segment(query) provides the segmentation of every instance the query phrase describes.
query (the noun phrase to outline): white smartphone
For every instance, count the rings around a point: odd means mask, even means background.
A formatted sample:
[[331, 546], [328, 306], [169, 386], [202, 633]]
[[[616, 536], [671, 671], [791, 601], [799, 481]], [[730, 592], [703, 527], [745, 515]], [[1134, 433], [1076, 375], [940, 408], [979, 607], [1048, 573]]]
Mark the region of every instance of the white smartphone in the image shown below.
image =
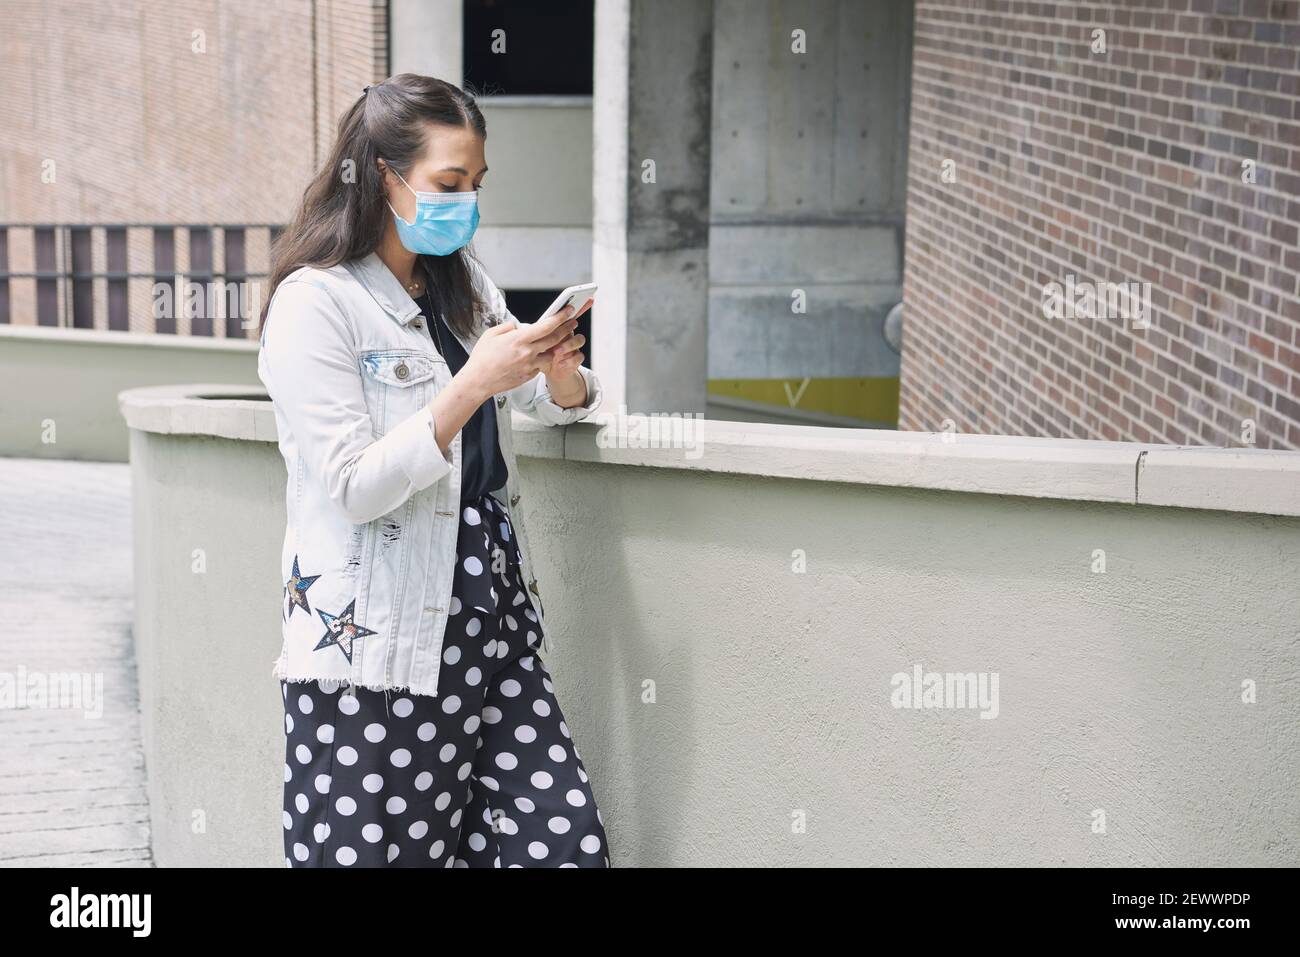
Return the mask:
[[575, 311], [582, 309], [588, 300], [593, 300], [598, 284], [592, 283], [569, 286], [553, 301], [540, 318], [545, 318], [558, 312], [568, 306], [572, 306]]

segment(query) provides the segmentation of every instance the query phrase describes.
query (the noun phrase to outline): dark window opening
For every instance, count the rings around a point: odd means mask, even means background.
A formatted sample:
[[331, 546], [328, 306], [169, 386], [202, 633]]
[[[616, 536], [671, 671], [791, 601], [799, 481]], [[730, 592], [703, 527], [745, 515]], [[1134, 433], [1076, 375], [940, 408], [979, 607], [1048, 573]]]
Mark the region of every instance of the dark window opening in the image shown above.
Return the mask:
[[544, 3], [526, 4], [504, 0], [465, 0], [463, 7], [463, 67], [466, 86], [481, 95], [593, 95], [594, 0], [548, 0]]

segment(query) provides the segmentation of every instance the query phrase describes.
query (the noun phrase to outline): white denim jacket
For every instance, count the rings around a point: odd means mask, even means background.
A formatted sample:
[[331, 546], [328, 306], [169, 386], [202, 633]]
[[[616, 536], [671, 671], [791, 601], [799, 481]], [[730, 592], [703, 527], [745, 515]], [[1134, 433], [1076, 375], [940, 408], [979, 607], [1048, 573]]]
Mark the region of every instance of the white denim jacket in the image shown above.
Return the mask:
[[[373, 255], [330, 269], [304, 267], [289, 275], [274, 292], [262, 336], [257, 369], [275, 407], [279, 446], [287, 466], [287, 523], [282, 552], [282, 647], [272, 675], [290, 681], [325, 679], [366, 687], [436, 695], [452, 585], [459, 521], [463, 437], [453, 438], [447, 459], [437, 445], [429, 403], [451, 380], [451, 372], [424, 329], [420, 309], [377, 255]], [[506, 486], [491, 493], [509, 509], [545, 648], [550, 648], [524, 521], [514, 508], [522, 497], [513, 449], [510, 410], [517, 409], [548, 425], [568, 425], [598, 409], [603, 395], [596, 375], [581, 367], [588, 391], [586, 405], [564, 410], [551, 399], [544, 374], [496, 398], [499, 445], [509, 473]], [[487, 326], [515, 320], [498, 288], [477, 264], [471, 264], [480, 295], [472, 336], [456, 336], [468, 353]]]

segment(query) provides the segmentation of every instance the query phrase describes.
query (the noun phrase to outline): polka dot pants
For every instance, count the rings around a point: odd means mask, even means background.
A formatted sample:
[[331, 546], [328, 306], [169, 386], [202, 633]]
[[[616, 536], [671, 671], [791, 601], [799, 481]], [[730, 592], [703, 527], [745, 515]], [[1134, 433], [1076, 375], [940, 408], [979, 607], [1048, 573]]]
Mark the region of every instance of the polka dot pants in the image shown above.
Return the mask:
[[536, 652], [540, 643], [536, 616], [525, 589], [511, 523], [505, 508], [489, 495], [462, 507], [450, 614], [444, 639], [437, 697], [331, 685], [327, 682], [283, 682], [286, 737], [283, 838], [288, 867], [609, 867], [609, 854], [602, 820], [583, 765], [555, 697], [552, 683]]

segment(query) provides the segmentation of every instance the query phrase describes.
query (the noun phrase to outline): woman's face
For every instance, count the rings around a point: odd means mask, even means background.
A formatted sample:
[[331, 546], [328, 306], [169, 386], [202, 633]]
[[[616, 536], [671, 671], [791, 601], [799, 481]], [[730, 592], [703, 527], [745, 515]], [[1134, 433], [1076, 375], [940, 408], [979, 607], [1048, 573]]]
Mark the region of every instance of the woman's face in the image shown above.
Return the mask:
[[464, 192], [480, 188], [487, 170], [484, 152], [484, 139], [471, 128], [430, 124], [427, 129], [424, 153], [404, 176], [410, 189], [389, 169], [385, 169], [384, 180], [389, 202], [405, 221], [414, 221], [417, 197], [411, 191], [439, 193]]

